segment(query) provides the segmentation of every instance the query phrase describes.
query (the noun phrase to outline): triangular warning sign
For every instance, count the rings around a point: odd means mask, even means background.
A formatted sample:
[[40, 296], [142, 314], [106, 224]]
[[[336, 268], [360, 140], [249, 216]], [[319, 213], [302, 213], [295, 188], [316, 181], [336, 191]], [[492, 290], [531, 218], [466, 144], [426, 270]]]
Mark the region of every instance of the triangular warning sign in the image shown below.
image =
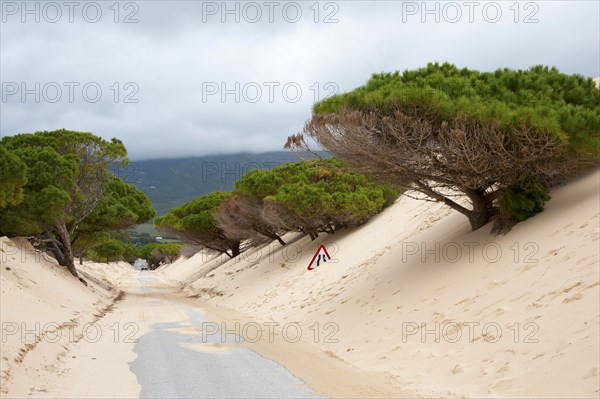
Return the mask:
[[315, 253], [307, 269], [308, 270], [313, 270], [317, 267], [321, 265], [329, 260], [331, 260], [331, 257], [328, 252], [325, 246], [326, 245], [321, 244]]

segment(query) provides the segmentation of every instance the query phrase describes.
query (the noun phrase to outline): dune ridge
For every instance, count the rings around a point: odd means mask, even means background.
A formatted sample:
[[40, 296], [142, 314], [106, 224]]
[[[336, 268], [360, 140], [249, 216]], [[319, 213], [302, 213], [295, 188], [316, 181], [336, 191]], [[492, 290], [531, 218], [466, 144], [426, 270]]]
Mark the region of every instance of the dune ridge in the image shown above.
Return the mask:
[[[302, 340], [317, 346], [327, 354], [362, 370], [381, 373], [391, 385], [403, 387], [418, 396], [531, 396], [544, 397], [573, 396], [582, 397], [597, 396], [600, 391], [599, 359], [600, 273], [599, 266], [600, 172], [596, 170], [554, 190], [544, 212], [518, 225], [505, 236], [492, 236], [490, 225], [471, 233], [467, 220], [439, 204], [403, 197], [393, 206], [360, 228], [320, 237], [315, 243], [306, 238], [285, 237], [293, 243], [284, 248], [273, 245], [253, 250], [234, 260], [210, 257], [203, 252], [162, 267], [156, 274], [207, 306], [234, 312], [245, 322], [298, 323], [303, 333]], [[337, 263], [329, 262], [313, 271], [305, 270], [319, 244], [325, 244]], [[317, 340], [312, 329], [318, 322], [321, 335]], [[293, 364], [302, 360], [281, 358], [282, 363]], [[327, 385], [327, 375], [312, 383]], [[323, 339], [328, 332], [338, 341]]]
[[[319, 237], [315, 242], [294, 232], [285, 237], [288, 247], [270, 244], [229, 260], [201, 252], [189, 258], [183, 257], [152, 272], [158, 288], [170, 284], [227, 331], [237, 331], [247, 342], [243, 344], [282, 364], [318, 392], [332, 396], [387, 397], [391, 396], [480, 397], [594, 397], [600, 393], [600, 301], [599, 241], [600, 237], [600, 173], [598, 169], [554, 190], [544, 212], [520, 224], [504, 236], [492, 236], [490, 225], [472, 233], [465, 218], [440, 204], [404, 197], [362, 227]], [[138, 272], [125, 262], [102, 264], [86, 262], [78, 268], [90, 285], [84, 287], [50, 256], [38, 252], [23, 238], [0, 238], [1, 313], [3, 326], [1, 396], [15, 395], [52, 396], [58, 383], [64, 390], [71, 357], [70, 346], [80, 335], [76, 328], [74, 338], [68, 336], [73, 326], [101, 320], [123, 296], [117, 287], [137, 278]], [[320, 244], [325, 245], [332, 259], [313, 270], [306, 268]], [[7, 331], [15, 327], [40, 325], [46, 336]], [[132, 396], [140, 389], [131, 373], [119, 377]], [[263, 327], [263, 337], [253, 344], [249, 325]], [[112, 346], [88, 346], [74, 353], [92, 355], [97, 348], [116, 351]], [[127, 310], [146, 314], [134, 299]], [[131, 359], [135, 355], [124, 350], [119, 359]], [[88, 382], [80, 381], [77, 388], [86, 391]], [[108, 319], [117, 320], [126, 313], [113, 314]], [[266, 325], [274, 328], [265, 338]], [[59, 341], [50, 339], [60, 331]], [[118, 370], [127, 371], [126, 361]]]

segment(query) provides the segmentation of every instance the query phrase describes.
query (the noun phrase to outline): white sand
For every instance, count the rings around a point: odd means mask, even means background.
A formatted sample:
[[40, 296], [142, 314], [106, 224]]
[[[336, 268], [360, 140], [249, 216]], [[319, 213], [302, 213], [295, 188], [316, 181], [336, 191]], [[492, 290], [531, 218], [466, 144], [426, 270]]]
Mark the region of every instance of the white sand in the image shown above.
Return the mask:
[[[303, 238], [287, 249], [287, 257], [281, 249], [248, 252], [238, 260], [229, 261], [202, 277], [208, 269], [218, 266], [219, 260], [206, 261], [201, 254], [162, 269], [158, 274], [169, 280], [185, 284], [185, 293], [199, 295], [199, 303], [233, 311], [244, 321], [299, 322], [302, 329], [304, 341], [313, 341], [328, 354], [363, 370], [381, 373], [389, 384], [419, 395], [434, 396], [478, 396], [597, 397], [600, 391], [599, 302], [599, 172], [597, 171], [555, 190], [544, 212], [518, 225], [507, 235], [496, 237], [490, 235], [491, 225], [471, 233], [466, 218], [440, 205], [404, 198], [360, 229], [323, 236], [314, 242]], [[305, 270], [314, 252], [321, 243], [328, 244], [329, 251], [339, 263], [329, 263], [312, 271]], [[303, 376], [309, 383], [327, 393], [330, 376]], [[278, 360], [293, 369], [295, 363], [307, 360], [291, 356], [280, 356]], [[335, 330], [338, 343], [325, 343], [325, 335]], [[319, 322], [321, 335], [316, 339], [310, 327]], [[301, 253], [295, 263], [296, 247]]]
[[[206, 309], [211, 320], [228, 322], [228, 327], [235, 332], [234, 322], [277, 322], [274, 336], [265, 333], [257, 343], [245, 343], [254, 350], [285, 365], [290, 371], [320, 393], [336, 397], [462, 396], [471, 397], [598, 397], [600, 384], [600, 301], [599, 239], [600, 235], [600, 172], [596, 171], [554, 191], [544, 212], [520, 224], [505, 236], [490, 236], [490, 225], [472, 233], [465, 218], [438, 204], [405, 198], [361, 228], [320, 237], [316, 242], [288, 233], [284, 250], [277, 243], [245, 254], [233, 261], [198, 254], [165, 266], [152, 273], [192, 298], [185, 301]], [[86, 288], [48, 257], [37, 257], [32, 247], [14, 248], [16, 240], [0, 239], [1, 316], [3, 327], [55, 323], [65, 332], [71, 319], [82, 324], [99, 318], [107, 327], [115, 322], [132, 321], [139, 324], [143, 335], [151, 323], [180, 315], [148, 313], [141, 296], [131, 295], [111, 312], [107, 309], [118, 292], [112, 285], [129, 286], [138, 278], [129, 264], [85, 264], [79, 268], [90, 285]], [[71, 343], [66, 332], [56, 344], [31, 334], [24, 337], [3, 330], [1, 396], [89, 396], [137, 397], [141, 389], [127, 364], [135, 358], [132, 344], [116, 346], [106, 339], [94, 345]], [[320, 243], [324, 243], [337, 263], [329, 262], [310, 272], [305, 269]], [[295, 321], [303, 334], [296, 344], [281, 328]], [[160, 296], [175, 301], [174, 291], [161, 287]]]
[[125, 276], [135, 272], [131, 266], [124, 262], [105, 264], [86, 263], [79, 267], [89, 284], [88, 288], [71, 276], [65, 268], [58, 265], [55, 260], [47, 255], [36, 252], [26, 240], [0, 237], [0, 285], [1, 289], [0, 316], [2, 326], [0, 395], [4, 396], [7, 392], [9, 384], [16, 389], [10, 391], [10, 396], [28, 396], [30, 387], [44, 387], [50, 379], [56, 378], [51, 372], [56, 369], [56, 363], [65, 356], [71, 343], [80, 337], [82, 326], [97, 319], [118, 294], [112, 286]]

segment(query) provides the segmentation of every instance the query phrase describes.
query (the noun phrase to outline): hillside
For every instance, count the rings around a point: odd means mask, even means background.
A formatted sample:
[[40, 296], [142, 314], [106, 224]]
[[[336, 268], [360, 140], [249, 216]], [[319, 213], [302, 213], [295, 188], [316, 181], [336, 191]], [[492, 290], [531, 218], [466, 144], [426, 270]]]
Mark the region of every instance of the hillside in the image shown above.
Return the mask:
[[[376, 372], [385, 382], [385, 387], [402, 388], [417, 396], [482, 397], [597, 397], [600, 391], [599, 355], [600, 293], [599, 246], [600, 232], [600, 171], [596, 171], [554, 190], [545, 211], [522, 223], [504, 236], [491, 236], [490, 225], [472, 233], [465, 218], [441, 205], [405, 197], [361, 228], [320, 237], [313, 243], [306, 236], [283, 248], [273, 245], [249, 252], [231, 261], [199, 254], [163, 267], [155, 274], [177, 286], [207, 309], [212, 318], [243, 323], [296, 323], [302, 332], [301, 342], [316, 345], [331, 358], [340, 360], [366, 372]], [[262, 338], [251, 348], [281, 363], [320, 392], [336, 392], [335, 382], [326, 374], [310, 371], [311, 357], [300, 354], [290, 340], [277, 336], [274, 342]], [[306, 269], [318, 245], [325, 244], [334, 260], [310, 272]], [[231, 322], [226, 329], [236, 330]]]
[[246, 153], [185, 158], [133, 161], [125, 168], [114, 168], [114, 172], [125, 181], [133, 184], [150, 198], [158, 215], [162, 215], [172, 208], [187, 202], [196, 197], [216, 191], [225, 191], [232, 190], [235, 181], [248, 171], [254, 169], [270, 169], [275, 166], [299, 160], [298, 155], [290, 152], [281, 151], [256, 154]]

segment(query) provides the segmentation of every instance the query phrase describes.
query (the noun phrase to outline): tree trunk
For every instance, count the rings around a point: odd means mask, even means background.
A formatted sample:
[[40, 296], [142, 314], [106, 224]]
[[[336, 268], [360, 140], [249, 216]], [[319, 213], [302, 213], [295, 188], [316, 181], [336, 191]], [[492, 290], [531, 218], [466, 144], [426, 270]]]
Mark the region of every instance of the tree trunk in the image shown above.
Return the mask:
[[240, 244], [242, 244], [238, 241], [237, 241], [235, 242], [234, 242], [231, 248], [232, 256], [230, 257], [234, 258], [237, 257], [240, 253]]
[[468, 216], [471, 226], [473, 232], [487, 224], [494, 213], [492, 206], [493, 201], [489, 201], [484, 194], [476, 190], [468, 189], [465, 192], [471, 201], [473, 208], [467, 216]]
[[470, 200], [472, 204], [472, 209], [468, 209], [441, 194], [434, 191], [424, 183], [416, 181], [417, 190], [427, 195], [431, 198], [444, 203], [453, 209], [468, 217], [473, 232], [474, 231], [484, 226], [495, 213], [493, 206], [493, 200], [497, 197], [496, 193], [486, 194], [484, 189], [461, 188], [460, 190], [464, 192]]
[[73, 254], [71, 248], [70, 238], [67, 230], [64, 225], [57, 225], [56, 230], [62, 249], [62, 254], [65, 265], [69, 270], [74, 277], [79, 277], [77, 271], [75, 267]]
[[83, 284], [87, 286], [87, 282], [79, 276], [75, 266], [75, 262], [71, 246], [70, 236], [66, 227], [64, 224], [59, 224], [55, 226], [59, 241], [60, 249], [58, 245], [56, 246], [62, 254], [61, 258], [64, 264], [59, 259], [59, 264], [66, 266], [73, 276], [79, 279]]
[[283, 246], [287, 245], [285, 241], [280, 237], [282, 236], [276, 235], [276, 240]]
[[66, 259], [63, 254], [51, 233], [47, 232], [45, 233], [47, 240], [48, 248], [52, 253], [54, 257], [61, 266], [65, 266], [66, 268], [67, 263]]
[[482, 227], [488, 223], [489, 219], [486, 212], [475, 211], [470, 215], [469, 216], [469, 221], [471, 225], [472, 231], [474, 231]]

